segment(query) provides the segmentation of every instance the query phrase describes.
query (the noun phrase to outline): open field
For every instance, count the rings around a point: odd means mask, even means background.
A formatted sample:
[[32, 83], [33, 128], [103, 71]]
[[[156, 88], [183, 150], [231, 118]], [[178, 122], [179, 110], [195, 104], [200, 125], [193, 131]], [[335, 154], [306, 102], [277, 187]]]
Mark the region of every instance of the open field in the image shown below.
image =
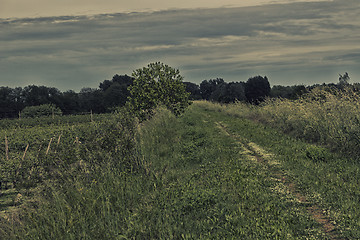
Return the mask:
[[[358, 208], [359, 198], [360, 165], [353, 153], [343, 154], [352, 146], [326, 145], [326, 133], [312, 128], [315, 133], [320, 133], [319, 139], [312, 139], [295, 132], [301, 128], [294, 125], [292, 130], [285, 129], [278, 119], [285, 119], [285, 110], [292, 108], [298, 119], [286, 119], [298, 124], [302, 124], [299, 110], [294, 110], [296, 102], [275, 103], [253, 108], [242, 104], [222, 105], [196, 101], [184, 114], [177, 118], [164, 108], [159, 108], [152, 119], [139, 124], [127, 113], [100, 116], [92, 122], [86, 121], [17, 126], [1, 130], [1, 140], [7, 138], [8, 143], [1, 143], [1, 175], [11, 189], [1, 190], [0, 203], [0, 239], [213, 239], [360, 239], [360, 212]], [[356, 110], [356, 106], [346, 102], [338, 110], [344, 109], [343, 119], [350, 118], [345, 115]], [[321, 126], [320, 122], [326, 123], [323, 118], [311, 126]], [[345, 136], [346, 130], [339, 128], [338, 134]], [[308, 115], [320, 110], [310, 103], [315, 112], [307, 111]], [[350, 144], [357, 144], [355, 134]], [[356, 121], [351, 129], [355, 132]]]

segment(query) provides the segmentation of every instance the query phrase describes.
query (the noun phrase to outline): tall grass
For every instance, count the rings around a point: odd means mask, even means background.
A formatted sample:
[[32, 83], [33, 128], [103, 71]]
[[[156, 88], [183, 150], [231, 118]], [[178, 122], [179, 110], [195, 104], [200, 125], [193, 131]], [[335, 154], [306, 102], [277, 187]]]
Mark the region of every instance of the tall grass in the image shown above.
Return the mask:
[[[335, 220], [334, 224], [338, 226], [337, 232], [346, 239], [360, 239], [359, 223], [360, 213], [358, 210], [359, 198], [359, 187], [360, 171], [359, 162], [353, 161], [348, 161], [349, 157], [344, 154], [332, 153], [324, 147], [317, 144], [307, 143], [300, 139], [296, 139], [280, 131], [276, 128], [269, 127], [268, 124], [264, 124], [241, 117], [228, 117], [222, 112], [219, 113], [207, 110], [209, 115], [218, 115], [219, 121], [222, 121], [233, 132], [237, 133], [245, 141], [249, 141], [254, 142], [268, 151], [274, 154], [274, 158], [280, 162], [279, 167], [283, 169], [287, 179], [294, 183], [298, 186], [300, 192], [304, 194], [310, 201], [316, 203], [324, 209], [324, 213], [329, 216], [331, 220]], [[252, 116], [255, 120], [259, 120], [258, 117], [257, 109], [252, 109]], [[227, 108], [227, 114], [231, 115], [233, 113]], [[241, 112], [238, 107], [236, 114]], [[232, 110], [236, 110], [234, 105]], [[319, 239], [328, 239], [324, 237]]]
[[[179, 142], [179, 130], [178, 121], [171, 112], [163, 108], [157, 108], [151, 121], [146, 121], [139, 124], [132, 116], [125, 112], [110, 116], [100, 122], [95, 122], [83, 127], [76, 129], [76, 141], [69, 144], [60, 144], [56, 153], [49, 153], [45, 159], [57, 165], [51, 171], [52, 177], [44, 179], [36, 188], [29, 191], [22, 192], [26, 199], [32, 198], [31, 202], [26, 201], [10, 216], [5, 219], [0, 217], [0, 239], [127, 239], [136, 236], [142, 239], [157, 239], [157, 236], [169, 234], [169, 225], [161, 225], [159, 216], [165, 217], [162, 207], [167, 204], [167, 199], [160, 190], [164, 184], [173, 179], [176, 174], [172, 169], [176, 168], [178, 153], [175, 149]], [[171, 192], [165, 191], [170, 196]]]
[[198, 102], [203, 106], [209, 109], [221, 111], [225, 112], [231, 115], [253, 119], [280, 130], [285, 133], [312, 143], [323, 145], [334, 151], [343, 153], [350, 157], [358, 157], [360, 154], [360, 94], [350, 89], [340, 90], [329, 88], [316, 88], [298, 100], [278, 99], [268, 99], [259, 106], [251, 106], [241, 102], [234, 104], [225, 106], [204, 102]]
[[34, 156], [33, 160], [39, 161], [41, 168], [49, 171], [41, 171], [48, 176], [43, 178], [36, 188], [27, 189], [19, 189], [25, 199], [31, 199], [19, 206], [17, 211], [0, 219], [0, 239], [122, 239], [127, 230], [127, 220], [132, 205], [136, 203], [138, 198], [142, 193], [142, 189], [146, 184], [142, 178], [136, 177], [136, 173], [142, 167], [137, 164], [137, 155], [135, 139], [136, 122], [132, 116], [124, 112], [109, 116], [100, 122], [95, 122], [75, 130], [76, 134], [70, 143], [62, 143], [56, 148], [57, 152], [52, 152], [48, 154]]
[[360, 152], [360, 95], [350, 89], [346, 90], [322, 89], [318, 88], [313, 90], [311, 93], [300, 99], [295, 101], [279, 99], [269, 100], [261, 107], [257, 111], [252, 117], [278, 128], [284, 132], [313, 143], [324, 145], [334, 151], [338, 151], [353, 157], [359, 156]]
[[[53, 178], [46, 178], [38, 188], [38, 199], [31, 204], [20, 205], [23, 210], [7, 222], [0, 222], [0, 239], [186, 239], [232, 238], [271, 239], [295, 239], [313, 235], [307, 230], [318, 231], [318, 226], [308, 218], [302, 206], [284, 201], [275, 193], [270, 190], [272, 185], [266, 168], [248, 161], [239, 150], [235, 140], [221, 133], [215, 122], [226, 121], [233, 123], [238, 133], [250, 139], [253, 134], [266, 141], [274, 130], [266, 132], [266, 128], [250, 128], [249, 120], [234, 118], [220, 114], [213, 114], [213, 110], [240, 117], [249, 118], [266, 123], [292, 135], [314, 142], [328, 145], [334, 150], [348, 151], [355, 155], [357, 150], [355, 146], [359, 114], [358, 96], [352, 92], [333, 92], [317, 90], [304, 98], [296, 101], [282, 100], [269, 100], [262, 105], [255, 107], [240, 103], [224, 106], [207, 102], [199, 102], [178, 119], [164, 108], [157, 109], [152, 119], [139, 124], [129, 115], [123, 112], [98, 122], [91, 123], [76, 130], [80, 143], [72, 139], [69, 144], [59, 145], [56, 153], [50, 153], [44, 159], [60, 165], [56, 171], [52, 170]], [[285, 148], [291, 158], [293, 149], [284, 142]], [[353, 145], [342, 146], [349, 138]], [[301, 158], [306, 153], [295, 151]], [[349, 189], [356, 189], [357, 184], [353, 184]], [[199, 109], [200, 105], [208, 111]], [[356, 134], [349, 134], [349, 129]], [[328, 181], [317, 181], [324, 184]]]

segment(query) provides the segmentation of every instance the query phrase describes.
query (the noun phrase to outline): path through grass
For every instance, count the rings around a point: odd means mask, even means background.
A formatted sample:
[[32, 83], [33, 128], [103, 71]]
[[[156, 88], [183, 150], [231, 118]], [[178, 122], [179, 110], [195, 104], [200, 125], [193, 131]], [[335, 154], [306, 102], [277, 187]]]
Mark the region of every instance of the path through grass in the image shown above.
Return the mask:
[[[49, 192], [47, 203], [42, 205], [31, 214], [30, 222], [24, 216], [21, 223], [15, 226], [6, 225], [12, 232], [12, 239], [46, 239], [50, 232], [55, 238], [68, 239], [97, 239], [100, 235], [104, 239], [360, 239], [359, 194], [358, 186], [360, 169], [357, 164], [344, 161], [341, 157], [315, 145], [307, 144], [284, 135], [271, 128], [225, 112], [219, 106], [210, 108], [200, 103], [194, 103], [182, 117], [176, 118], [168, 111], [159, 109], [153, 118], [139, 126], [136, 138], [136, 159], [139, 169], [128, 171], [121, 171], [110, 164], [93, 175], [91, 184], [86, 183], [88, 177], [77, 176], [73, 177], [77, 182]], [[111, 164], [112, 155], [89, 152], [89, 156], [95, 158], [107, 157]], [[8, 231], [0, 231], [0, 238], [4, 236]], [[14, 229], [20, 226], [25, 229]]]
[[267, 126], [239, 117], [242, 115], [234, 112], [230, 113], [226, 111], [220, 106], [211, 106], [207, 103], [198, 103], [197, 106], [207, 113], [210, 118], [219, 123], [228, 135], [242, 143], [242, 145], [253, 151], [253, 155], [258, 156], [257, 159], [263, 165], [267, 166], [267, 172], [277, 181], [284, 185], [286, 190], [280, 190], [291, 194], [299, 203], [305, 207], [305, 212], [321, 226], [323, 232], [327, 238], [334, 239], [360, 239], [360, 212], [358, 208], [359, 201], [360, 165], [352, 160], [336, 153], [331, 153], [328, 149], [312, 144], [305, 143], [295, 139]]

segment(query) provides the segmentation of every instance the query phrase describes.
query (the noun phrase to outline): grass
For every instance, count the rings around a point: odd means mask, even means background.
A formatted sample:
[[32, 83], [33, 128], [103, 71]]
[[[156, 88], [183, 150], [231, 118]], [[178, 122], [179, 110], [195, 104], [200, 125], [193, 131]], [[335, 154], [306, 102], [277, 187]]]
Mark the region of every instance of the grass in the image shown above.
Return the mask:
[[155, 118], [149, 125], [145, 125], [142, 136], [143, 141], [142, 146], [144, 159], [151, 163], [148, 172], [153, 181], [152, 191], [144, 195], [143, 201], [136, 212], [135, 224], [136, 228], [132, 235], [145, 239], [207, 239], [211, 238], [268, 239], [297, 239], [312, 236], [321, 236], [319, 228], [302, 210], [299, 204], [286, 201], [276, 193], [271, 190], [272, 183], [267, 176], [266, 169], [248, 160], [248, 155], [241, 155], [241, 146], [237, 146], [236, 142], [223, 133], [217, 128], [213, 118], [208, 116], [194, 105], [191, 110], [177, 120], [173, 119], [166, 128], [166, 121], [161, 118]]
[[[273, 153], [280, 162], [283, 170], [287, 176], [292, 181], [296, 183], [302, 193], [306, 195], [312, 202], [321, 205], [324, 211], [337, 225], [339, 233], [346, 238], [353, 239], [358, 239], [360, 236], [360, 213], [357, 209], [358, 203], [359, 191], [360, 167], [358, 162], [351, 158], [353, 153], [344, 154], [332, 152], [333, 148], [326, 148], [327, 145], [313, 144], [283, 134], [282, 124], [279, 126], [275, 124], [261, 124], [253, 121], [255, 115], [258, 119], [262, 109], [249, 110], [249, 106], [236, 105], [224, 107], [216, 104], [214, 105], [207, 103], [199, 103], [203, 108], [207, 109], [214, 115], [216, 114], [219, 120], [226, 122], [232, 132], [239, 133], [245, 139], [250, 142], [254, 142]], [[289, 108], [285, 103], [284, 108]], [[246, 118], [253, 119], [245, 121]]]
[[16, 190], [14, 189], [6, 189], [8, 190], [3, 190], [1, 191], [0, 200], [0, 211], [4, 211], [2, 210], [7, 209], [10, 207], [14, 205], [14, 200], [17, 194]]
[[[360, 169], [358, 163], [351, 161], [319, 144], [308, 143], [283, 133], [281, 128], [275, 129], [276, 125], [260, 118], [261, 109], [238, 104], [224, 106], [207, 102], [195, 102], [181, 117], [176, 117], [167, 110], [160, 107], [152, 119], [138, 124], [124, 113], [78, 128], [72, 128], [83, 143], [66, 145], [59, 149], [58, 155], [53, 152], [47, 159], [54, 159], [62, 166], [57, 169], [55, 178], [44, 179], [33, 192], [19, 189], [1, 197], [3, 208], [0, 217], [0, 239], [206, 239], [332, 239], [337, 238], [360, 239], [360, 213], [358, 208]], [[324, 231], [324, 226], [308, 210], [312, 205], [322, 210], [322, 215], [331, 221], [335, 228], [331, 233]], [[24, 197], [23, 203], [14, 208], [11, 202], [19, 191]], [[296, 186], [296, 192], [292, 191], [289, 182]], [[306, 197], [306, 202], [299, 200], [299, 195]], [[68, 138], [75, 137], [69, 133]]]
[[217, 108], [234, 116], [240, 116], [261, 122], [277, 129], [288, 135], [305, 140], [305, 141], [322, 145], [334, 152], [341, 152], [347, 156], [356, 159], [360, 153], [358, 147], [360, 143], [360, 97], [359, 93], [349, 88], [344, 90], [338, 90], [330, 88], [316, 88], [309, 93], [298, 100], [276, 99], [269, 99], [263, 103], [260, 107], [251, 107], [241, 103], [220, 107], [216, 105], [209, 108]]

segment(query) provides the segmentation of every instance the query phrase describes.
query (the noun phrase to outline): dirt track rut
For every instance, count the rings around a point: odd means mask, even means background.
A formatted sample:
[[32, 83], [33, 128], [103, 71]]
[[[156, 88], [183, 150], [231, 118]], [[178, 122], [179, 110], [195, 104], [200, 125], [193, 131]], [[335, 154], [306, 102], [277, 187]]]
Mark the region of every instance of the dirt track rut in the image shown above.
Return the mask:
[[251, 159], [256, 161], [257, 163], [267, 165], [271, 176], [277, 181], [283, 184], [287, 189], [287, 193], [293, 195], [291, 196], [301, 203], [306, 205], [307, 212], [314, 220], [322, 226], [323, 231], [328, 239], [343, 239], [338, 235], [336, 231], [336, 227], [328, 216], [326, 216], [320, 206], [312, 202], [303, 194], [299, 190], [296, 184], [288, 178], [286, 174], [279, 168], [280, 163], [276, 159], [274, 154], [269, 153], [253, 142], [249, 142], [237, 135], [230, 132], [227, 128], [225, 124], [221, 122], [216, 122], [216, 125], [227, 135], [235, 140], [239, 144], [243, 151], [246, 155], [251, 156]]

